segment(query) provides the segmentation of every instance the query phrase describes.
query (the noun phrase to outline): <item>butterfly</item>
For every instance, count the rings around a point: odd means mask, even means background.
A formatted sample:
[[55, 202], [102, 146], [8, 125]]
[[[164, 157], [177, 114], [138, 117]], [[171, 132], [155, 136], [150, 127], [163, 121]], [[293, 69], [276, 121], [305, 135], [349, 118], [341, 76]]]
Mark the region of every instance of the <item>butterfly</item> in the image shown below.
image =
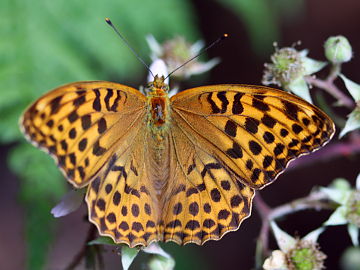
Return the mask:
[[148, 86], [146, 95], [135, 89], [121, 84], [103, 81], [91, 81], [70, 83], [55, 89], [41, 97], [26, 110], [21, 120], [21, 128], [28, 140], [51, 155], [68, 181], [76, 188], [88, 186], [86, 197], [89, 220], [96, 225], [101, 235], [109, 236], [117, 243], [124, 243], [130, 246], [146, 246], [155, 241], [173, 241], [179, 244], [195, 243], [200, 245], [209, 240], [218, 240], [228, 232], [237, 230], [244, 219], [250, 216], [254, 193], [274, 181], [293, 159], [318, 149], [330, 140], [335, 130], [333, 121], [321, 110], [298, 97], [284, 91], [262, 86], [226, 84], [199, 87], [183, 91], [169, 98], [168, 89], [163, 76], [156, 76]]

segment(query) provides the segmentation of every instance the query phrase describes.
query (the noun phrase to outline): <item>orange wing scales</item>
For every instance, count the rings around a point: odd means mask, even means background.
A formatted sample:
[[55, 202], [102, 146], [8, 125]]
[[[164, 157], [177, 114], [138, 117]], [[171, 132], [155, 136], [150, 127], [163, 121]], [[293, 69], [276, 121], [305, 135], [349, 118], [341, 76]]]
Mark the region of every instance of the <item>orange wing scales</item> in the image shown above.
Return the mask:
[[[146, 101], [144, 97], [142, 104], [136, 101], [133, 93], [128, 91], [128, 87], [106, 82], [80, 82], [73, 84], [67, 85], [54, 90], [38, 100], [24, 114], [22, 121], [24, 132], [35, 145], [45, 150], [56, 160], [58, 165], [71, 183], [78, 187], [86, 185], [95, 175], [114, 151], [115, 145], [109, 142], [117, 142], [130, 126], [126, 126], [119, 129], [122, 120], [126, 119], [127, 123], [134, 123], [139, 117]], [[139, 107], [131, 108], [134, 104]], [[119, 117], [118, 111], [122, 111]], [[125, 87], [127, 91], [121, 90]]]
[[330, 118], [316, 107], [291, 94], [271, 88], [241, 85], [220, 85], [195, 88], [177, 94], [169, 100], [166, 92], [167, 86], [157, 77], [157, 84], [153, 83], [150, 96], [146, 97], [133, 88], [111, 82], [82, 82], [70, 84], [56, 89], [43, 96], [26, 111], [21, 121], [23, 131], [31, 142], [50, 153], [70, 183], [77, 187], [89, 185], [86, 197], [90, 221], [94, 223], [101, 234], [111, 237], [115, 242], [128, 244], [131, 248], [138, 245], [146, 246], [155, 241], [174, 241], [180, 244], [193, 243], [202, 244], [209, 240], [218, 240], [227, 232], [236, 230], [251, 213], [251, 206], [255, 189], [260, 189], [272, 182], [287, 166], [289, 162], [298, 156], [312, 152], [327, 143], [334, 134], [334, 125]]
[[123, 157], [129, 156], [126, 152], [119, 156], [115, 153], [104, 169], [100, 172], [95, 180], [90, 184], [86, 198], [89, 207], [90, 219], [98, 228], [101, 233], [111, 237], [118, 243], [126, 243], [133, 247], [137, 245], [147, 245], [154, 241], [159, 239], [158, 225], [158, 209], [154, 202], [149, 190], [143, 183], [143, 181], [137, 181], [137, 178], [146, 178], [146, 174], [139, 174], [143, 169], [139, 163], [134, 159], [130, 158], [125, 161]]
[[[334, 132], [334, 125], [330, 118], [318, 109], [302, 100], [285, 92], [264, 87], [255, 88], [251, 95], [240, 91], [244, 87], [229, 86], [222, 91], [218, 91], [216, 87], [203, 87], [198, 95], [195, 95], [197, 89], [188, 90], [189, 95], [182, 97], [183, 93], [179, 94], [179, 100], [174, 99], [172, 104], [176, 112], [184, 121], [178, 124], [185, 129], [190, 129], [211, 143], [213, 150], [229, 168], [242, 178], [243, 182], [254, 188], [261, 188], [275, 179], [278, 174], [282, 172], [290, 161], [299, 156], [314, 151], [329, 141]], [[181, 107], [177, 102], [182, 101]], [[196, 104], [193, 108], [190, 104]], [[204, 129], [208, 132], [200, 132]]]
[[170, 185], [164, 194], [171, 194], [169, 198], [162, 214], [162, 220], [164, 235], [164, 241], [174, 241], [180, 244], [192, 243], [201, 244], [209, 240], [218, 240], [227, 232], [236, 230], [244, 219], [250, 215], [251, 207], [251, 203], [254, 193], [253, 189], [241, 183], [236, 175], [228, 170], [221, 162], [198, 146], [179, 128], [173, 128], [173, 142], [172, 147], [174, 152], [173, 156], [178, 165], [175, 175], [176, 179], [170, 179]]

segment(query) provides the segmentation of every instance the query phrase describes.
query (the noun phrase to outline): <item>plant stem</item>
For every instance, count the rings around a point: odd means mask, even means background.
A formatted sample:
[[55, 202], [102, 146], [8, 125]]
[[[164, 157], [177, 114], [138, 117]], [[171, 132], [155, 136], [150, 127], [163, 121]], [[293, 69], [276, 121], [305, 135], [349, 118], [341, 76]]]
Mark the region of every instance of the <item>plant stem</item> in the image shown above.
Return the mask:
[[[78, 252], [70, 263], [65, 269], [66, 270], [71, 270], [75, 269], [76, 266], [78, 266], [86, 254], [86, 252], [89, 246], [88, 247], [87, 243], [95, 238], [96, 232], [96, 227], [94, 226], [90, 226], [86, 239], [84, 245], [80, 251]], [[100, 262], [101, 264], [101, 261]]]
[[328, 79], [327, 80], [323, 80], [316, 78], [312, 76], [306, 76], [305, 78], [306, 82], [312, 85], [322, 89], [329, 93], [330, 94], [337, 99], [340, 104], [343, 105], [352, 110], [355, 108], [355, 102], [341, 91], [333, 82], [335, 78], [333, 76], [335, 75], [330, 75]]
[[304, 156], [291, 162], [287, 170], [291, 170], [309, 165], [311, 165], [320, 160], [323, 162], [326, 160], [330, 160], [335, 158], [354, 155], [360, 153], [360, 136], [357, 132], [353, 132], [349, 134], [349, 138], [347, 142], [336, 142], [332, 143], [310, 155]]
[[332, 204], [324, 201], [328, 198], [324, 193], [320, 192], [314, 192], [305, 197], [298, 199], [272, 209], [264, 202], [258, 193], [254, 199], [255, 205], [261, 217], [262, 221], [262, 225], [259, 237], [259, 239], [262, 245], [263, 254], [266, 256], [269, 254], [269, 250], [268, 246], [269, 238], [270, 222], [280, 217], [299, 211], [307, 209], [313, 209], [317, 210], [326, 209], [331, 209], [333, 208]]

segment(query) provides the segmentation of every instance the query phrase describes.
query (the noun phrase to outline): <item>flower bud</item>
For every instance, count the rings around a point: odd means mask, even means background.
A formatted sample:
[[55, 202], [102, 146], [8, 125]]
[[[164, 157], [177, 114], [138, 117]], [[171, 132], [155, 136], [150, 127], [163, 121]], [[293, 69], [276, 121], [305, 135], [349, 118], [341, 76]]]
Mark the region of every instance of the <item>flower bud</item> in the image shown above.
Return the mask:
[[336, 36], [328, 38], [324, 45], [325, 53], [326, 58], [331, 62], [335, 64], [340, 64], [346, 62], [348, 62], [352, 57], [352, 48], [347, 38], [343, 36]]

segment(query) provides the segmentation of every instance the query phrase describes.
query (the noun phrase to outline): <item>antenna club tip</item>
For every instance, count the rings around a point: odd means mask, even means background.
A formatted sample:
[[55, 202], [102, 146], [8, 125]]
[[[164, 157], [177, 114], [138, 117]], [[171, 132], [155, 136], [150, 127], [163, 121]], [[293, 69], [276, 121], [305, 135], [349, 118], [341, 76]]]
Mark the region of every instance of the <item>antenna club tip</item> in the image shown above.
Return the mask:
[[112, 23], [110, 19], [106, 17], [105, 20], [109, 25], [112, 25]]

